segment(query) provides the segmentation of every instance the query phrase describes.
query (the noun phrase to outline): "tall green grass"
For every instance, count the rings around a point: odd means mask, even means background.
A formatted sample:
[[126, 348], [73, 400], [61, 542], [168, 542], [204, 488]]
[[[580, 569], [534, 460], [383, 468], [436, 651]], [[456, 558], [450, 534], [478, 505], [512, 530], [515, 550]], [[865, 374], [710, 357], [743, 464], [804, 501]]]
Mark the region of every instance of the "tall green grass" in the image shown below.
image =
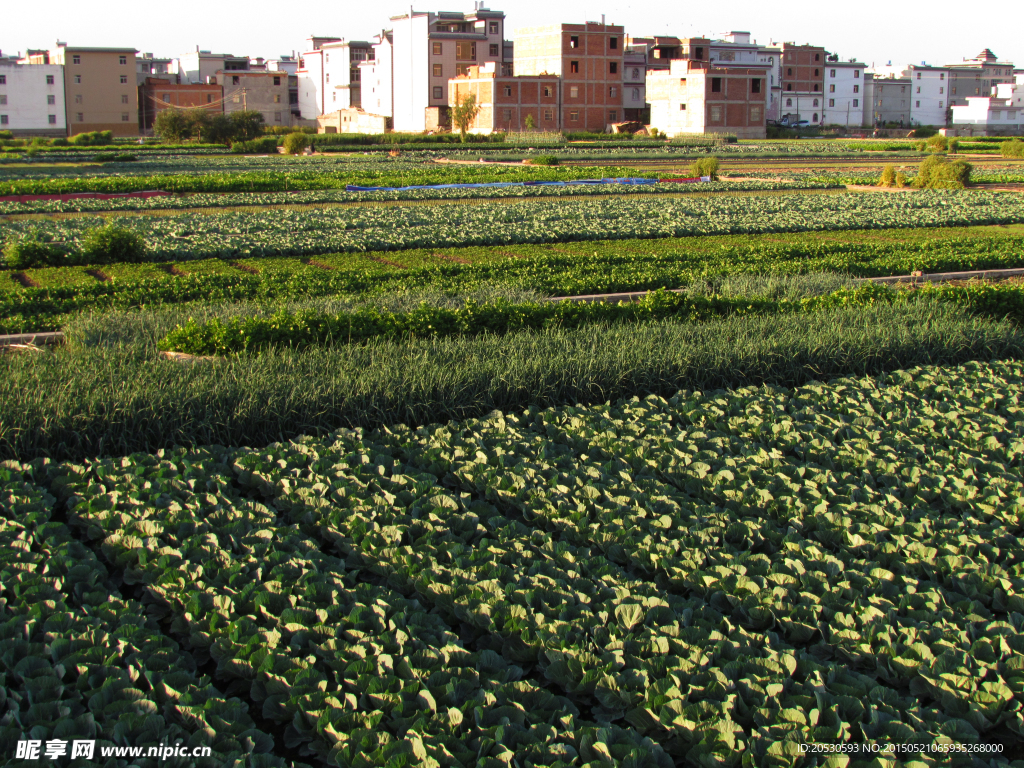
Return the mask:
[[381, 342], [302, 352], [283, 350], [252, 357], [188, 364], [159, 359], [146, 335], [89, 346], [78, 342], [54, 354], [6, 355], [0, 361], [0, 457], [27, 460], [43, 455], [62, 460], [156, 450], [178, 444], [256, 445], [342, 427], [370, 427], [401, 423], [419, 424], [480, 415], [495, 409], [514, 410], [527, 406], [601, 402], [623, 396], [672, 393], [681, 388], [711, 389], [765, 383], [791, 385], [843, 375], [861, 375], [920, 365], [1019, 357], [1024, 350], [1024, 335], [1011, 324], [963, 317], [955, 308], [922, 302], [910, 307], [878, 306], [840, 309], [806, 316], [733, 318], [699, 325], [670, 321], [624, 326], [596, 325], [573, 331], [522, 332], [502, 337], [487, 336]]

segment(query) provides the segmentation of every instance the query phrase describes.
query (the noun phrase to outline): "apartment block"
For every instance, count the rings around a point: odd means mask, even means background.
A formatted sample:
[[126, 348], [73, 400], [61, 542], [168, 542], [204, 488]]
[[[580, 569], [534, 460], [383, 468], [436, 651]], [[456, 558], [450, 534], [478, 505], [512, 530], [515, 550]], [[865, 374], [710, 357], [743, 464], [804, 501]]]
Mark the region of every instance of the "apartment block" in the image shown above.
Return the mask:
[[47, 64], [33, 65], [9, 58], [0, 58], [0, 130], [9, 130], [20, 136], [66, 136], [66, 120], [62, 66]]
[[910, 120], [912, 125], [943, 127], [947, 125], [951, 116], [952, 72], [948, 67], [929, 66], [924, 62], [920, 65], [909, 65], [902, 75], [911, 80], [911, 115]]
[[257, 111], [261, 113], [267, 126], [289, 126], [293, 124], [289, 101], [289, 77], [285, 72], [239, 70], [217, 71], [212, 78], [212, 84], [221, 85], [223, 89], [223, 98], [224, 112], [229, 114], [240, 111]]
[[873, 80], [872, 107], [872, 124], [879, 127], [891, 124], [905, 127], [910, 125], [912, 97], [913, 97], [912, 82], [909, 77], [897, 77], [891, 73], [886, 77], [879, 77], [879, 73], [875, 73]]
[[299, 102], [299, 111], [304, 119], [314, 119], [321, 115], [341, 109], [359, 108], [361, 104], [361, 62], [372, 59], [374, 52], [371, 43], [362, 41], [347, 41], [340, 38], [314, 37], [307, 40], [307, 50], [303, 52], [300, 67], [297, 71]]
[[644, 52], [633, 49], [627, 48], [623, 55], [622, 101], [623, 113], [623, 119], [627, 121], [648, 122], [648, 118], [646, 98], [646, 56]]
[[784, 43], [780, 46], [781, 58], [781, 70], [782, 90], [784, 94], [821, 93], [824, 89], [824, 72], [827, 54], [824, 48], [817, 46]]
[[392, 91], [391, 96], [394, 130], [399, 131], [415, 131], [434, 130], [448, 125], [449, 79], [468, 73], [470, 67], [492, 62], [502, 65], [505, 53], [504, 28], [504, 13], [490, 10], [477, 3], [475, 10], [469, 13], [453, 12], [427, 13], [410, 10], [408, 14], [391, 17], [393, 27], [390, 43], [392, 47]]
[[147, 133], [151, 131], [160, 112], [170, 109], [201, 109], [214, 113], [223, 112], [223, 93], [222, 86], [218, 84], [181, 84], [159, 77], [149, 76], [139, 87], [139, 108], [140, 128]]
[[206, 50], [200, 50], [197, 45], [196, 50], [178, 57], [173, 67], [174, 71], [178, 76], [181, 83], [207, 83], [221, 71], [245, 71], [250, 69], [250, 59], [246, 56], [237, 56], [230, 54], [219, 54]]
[[558, 122], [561, 79], [554, 75], [517, 76], [502, 76], [498, 62], [491, 62], [483, 65], [471, 67], [467, 73], [449, 81], [450, 106], [454, 106], [468, 96], [474, 97], [479, 111], [468, 132], [486, 134], [496, 132], [517, 132], [527, 130], [527, 115], [532, 117], [534, 129], [544, 131], [556, 131], [560, 128]]
[[1000, 83], [996, 85], [991, 96], [984, 97], [968, 96], [966, 105], [953, 105], [952, 110], [952, 126], [956, 135], [983, 136], [1017, 136], [1024, 135], [1024, 83]]
[[825, 94], [821, 122], [827, 125], [838, 125], [846, 127], [861, 127], [864, 123], [864, 101], [867, 95], [864, 83], [866, 64], [855, 61], [828, 61], [825, 66]]
[[361, 106], [364, 112], [390, 118], [394, 115], [393, 106], [393, 36], [391, 31], [382, 31], [372, 43], [372, 58], [359, 63], [361, 86], [360, 90]]
[[672, 60], [669, 70], [648, 71], [647, 92], [651, 110], [651, 125], [670, 136], [710, 133], [728, 133], [744, 139], [764, 138], [766, 134], [766, 112], [768, 101], [767, 67], [762, 65], [722, 67], [697, 59]]
[[139, 132], [137, 80], [135, 59], [137, 51], [133, 48], [72, 47], [60, 42], [48, 53], [49, 64], [63, 67], [66, 117], [68, 133], [72, 135], [85, 132], [110, 130], [117, 136], [137, 136]]
[[966, 59], [958, 63], [947, 65], [950, 75], [950, 104], [963, 106], [967, 104], [967, 99], [972, 96], [990, 96], [997, 85], [1004, 84], [1011, 84], [1015, 83], [1014, 66], [1011, 62], [1000, 61], [990, 49], [986, 48], [972, 59]]
[[604, 131], [608, 125], [624, 120], [623, 101], [625, 34], [622, 26], [593, 22], [582, 24], [564, 24], [515, 30], [514, 71], [517, 76], [556, 75], [561, 81], [560, 123], [563, 130]]

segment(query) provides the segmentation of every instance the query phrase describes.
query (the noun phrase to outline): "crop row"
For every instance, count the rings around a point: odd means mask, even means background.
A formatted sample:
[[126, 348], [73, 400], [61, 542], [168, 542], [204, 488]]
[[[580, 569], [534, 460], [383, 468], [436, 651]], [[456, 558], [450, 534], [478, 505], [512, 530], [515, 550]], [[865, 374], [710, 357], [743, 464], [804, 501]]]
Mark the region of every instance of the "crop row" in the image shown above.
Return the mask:
[[[521, 201], [514, 204], [486, 203], [470, 206], [415, 206], [335, 208], [315, 211], [277, 211], [256, 213], [186, 214], [163, 217], [124, 218], [120, 223], [138, 233], [148, 245], [148, 260], [159, 261], [216, 257], [229, 258], [282, 255], [310, 255], [346, 251], [392, 250], [588, 240], [654, 238], [728, 234], [953, 226], [1012, 223], [1024, 220], [1024, 199], [1014, 194], [974, 192], [930, 192], [911, 195], [799, 195], [738, 197], [611, 199], [542, 201]], [[73, 220], [5, 223], [6, 237], [34, 231], [43, 239], [76, 249], [89, 229], [104, 221], [85, 217]]]
[[775, 239], [746, 236], [600, 242], [326, 255], [307, 263], [289, 258], [269, 258], [234, 261], [205, 260], [159, 265], [104, 265], [102, 275], [111, 279], [101, 282], [85, 268], [51, 268], [22, 273], [41, 287], [24, 288], [12, 279], [0, 280], [0, 326], [8, 333], [58, 328], [64, 316], [83, 310], [211, 301], [270, 300], [401, 290], [434, 286], [450, 290], [469, 290], [482, 284], [513, 284], [557, 296], [681, 287], [735, 273], [801, 274], [828, 271], [867, 277], [926, 272], [1002, 268], [1024, 266], [1020, 256], [1024, 238], [994, 230], [899, 230], [883, 237], [878, 232], [832, 232], [828, 239], [809, 234], [795, 234]]
[[953, 303], [967, 313], [1024, 322], [1024, 291], [1018, 285], [984, 285], [926, 287], [912, 292], [875, 284], [869, 284], [856, 289], [843, 289], [832, 293], [794, 300], [787, 298], [775, 300], [759, 296], [708, 296], [655, 290], [636, 302], [544, 302], [514, 303], [506, 299], [480, 304], [471, 301], [457, 308], [422, 305], [410, 311], [398, 312], [367, 308], [335, 314], [316, 311], [280, 312], [264, 317], [236, 317], [226, 322], [216, 318], [203, 323], [191, 320], [170, 332], [160, 343], [160, 349], [199, 355], [217, 355], [257, 352], [274, 347], [301, 348], [363, 342], [372, 338], [426, 337], [488, 333], [499, 334], [556, 327], [574, 328], [593, 323], [637, 323], [671, 317], [691, 322], [732, 315], [809, 313], [840, 306], [860, 306], [877, 303], [901, 303], [936, 300]]
[[[267, 754], [274, 746], [272, 737], [256, 728], [245, 703], [234, 697], [226, 698], [197, 669], [196, 660], [166, 636], [138, 602], [124, 599], [112, 587], [111, 574], [90, 550], [77, 541], [65, 524], [52, 519], [56, 499], [45, 489], [46, 467], [7, 463], [0, 468], [0, 632], [3, 649], [0, 658], [0, 732], [12, 755], [17, 740], [62, 741], [65, 755], [71, 755], [74, 740], [94, 741], [94, 764], [104, 764], [100, 754], [103, 747], [153, 747], [178, 745], [212, 748], [212, 754], [191, 764], [211, 768], [248, 757], [256, 766], [286, 766], [285, 761]], [[151, 768], [159, 762], [148, 758], [138, 764]]]
[[[537, 766], [604, 760], [613, 764], [665, 765], [671, 757], [693, 764], [828, 764], [823, 756], [800, 756], [800, 743], [860, 743], [914, 747], [975, 744], [999, 764], [1024, 741], [1024, 550], [1021, 546], [1024, 423], [1018, 403], [1022, 364], [996, 363], [808, 385], [799, 389], [759, 388], [505, 414], [443, 426], [306, 438], [261, 449], [177, 450], [52, 468], [51, 489], [68, 503], [69, 526], [100, 545], [107, 561], [145, 591], [147, 601], [194, 654], [214, 659], [218, 678], [261, 705], [264, 717], [287, 726], [290, 739], [341, 765], [382, 764], [400, 754], [446, 766], [476, 765], [479, 756]], [[923, 751], [923, 765], [974, 765], [972, 756]]]

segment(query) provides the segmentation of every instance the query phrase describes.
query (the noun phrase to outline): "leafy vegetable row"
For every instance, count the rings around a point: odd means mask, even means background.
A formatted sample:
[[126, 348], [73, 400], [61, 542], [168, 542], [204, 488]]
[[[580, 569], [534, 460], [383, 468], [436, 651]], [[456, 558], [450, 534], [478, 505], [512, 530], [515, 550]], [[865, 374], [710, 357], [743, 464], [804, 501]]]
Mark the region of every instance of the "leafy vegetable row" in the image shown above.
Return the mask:
[[334, 314], [312, 311], [280, 312], [264, 317], [233, 318], [225, 322], [218, 318], [202, 323], [191, 320], [173, 330], [158, 344], [160, 349], [199, 355], [233, 354], [284, 346], [296, 349], [318, 346], [361, 342], [373, 338], [426, 337], [488, 333], [501, 334], [554, 327], [574, 328], [591, 323], [613, 323], [649, 321], [673, 317], [695, 322], [731, 315], [808, 313], [841, 306], [938, 300], [954, 303], [969, 313], [1024, 322], [1024, 290], [1015, 284], [1006, 285], [930, 286], [914, 291], [896, 289], [880, 284], [868, 284], [861, 287], [795, 300], [783, 298], [705, 296], [656, 290], [633, 302], [535, 302], [516, 304], [505, 299], [479, 304], [471, 301], [458, 308], [423, 305], [409, 312], [395, 312], [372, 308]]
[[[93, 758], [101, 765], [100, 750], [106, 746], [156, 747], [179, 744], [212, 748], [212, 756], [195, 760], [193, 765], [212, 767], [243, 758], [258, 766], [285, 766], [286, 762], [267, 753], [274, 747], [273, 739], [255, 727], [245, 703], [236, 698], [225, 698], [197, 669], [196, 661], [167, 636], [136, 601], [123, 599], [111, 589], [112, 577], [91, 551], [74, 538], [65, 524], [52, 520], [55, 498], [43, 488], [47, 472], [43, 463], [30, 466], [7, 462], [0, 469], [0, 638], [0, 700], [2, 741], [12, 749], [18, 740], [65, 740], [68, 754], [73, 740], [96, 740]], [[156, 766], [157, 759], [140, 760], [142, 766]]]

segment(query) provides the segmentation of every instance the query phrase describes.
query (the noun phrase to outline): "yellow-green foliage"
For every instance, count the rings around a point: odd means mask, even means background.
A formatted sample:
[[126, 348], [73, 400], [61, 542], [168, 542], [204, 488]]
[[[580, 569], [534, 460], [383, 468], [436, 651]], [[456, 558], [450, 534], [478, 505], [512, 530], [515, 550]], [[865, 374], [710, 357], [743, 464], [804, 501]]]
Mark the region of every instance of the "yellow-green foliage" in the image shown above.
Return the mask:
[[718, 157], [706, 157], [695, 160], [690, 166], [690, 172], [692, 176], [697, 176], [702, 177], [707, 176], [714, 180], [718, 180], [719, 162]]
[[1003, 142], [1000, 147], [1002, 156], [1008, 158], [1024, 158], [1024, 141], [1015, 138], [1014, 140]]
[[972, 168], [971, 164], [961, 160], [950, 161], [937, 155], [932, 155], [924, 160], [921, 164], [918, 175], [913, 184], [920, 189], [962, 189], [969, 185]]
[[296, 155], [300, 154], [309, 144], [309, 137], [306, 133], [300, 132], [294, 132], [287, 135], [284, 140], [284, 147], [287, 154]]
[[928, 151], [933, 152], [945, 152], [948, 148], [948, 141], [946, 137], [939, 135], [935, 135], [926, 141]]
[[895, 186], [897, 174], [895, 166], [891, 164], [887, 164], [883, 168], [878, 184], [880, 187], [890, 187]]

